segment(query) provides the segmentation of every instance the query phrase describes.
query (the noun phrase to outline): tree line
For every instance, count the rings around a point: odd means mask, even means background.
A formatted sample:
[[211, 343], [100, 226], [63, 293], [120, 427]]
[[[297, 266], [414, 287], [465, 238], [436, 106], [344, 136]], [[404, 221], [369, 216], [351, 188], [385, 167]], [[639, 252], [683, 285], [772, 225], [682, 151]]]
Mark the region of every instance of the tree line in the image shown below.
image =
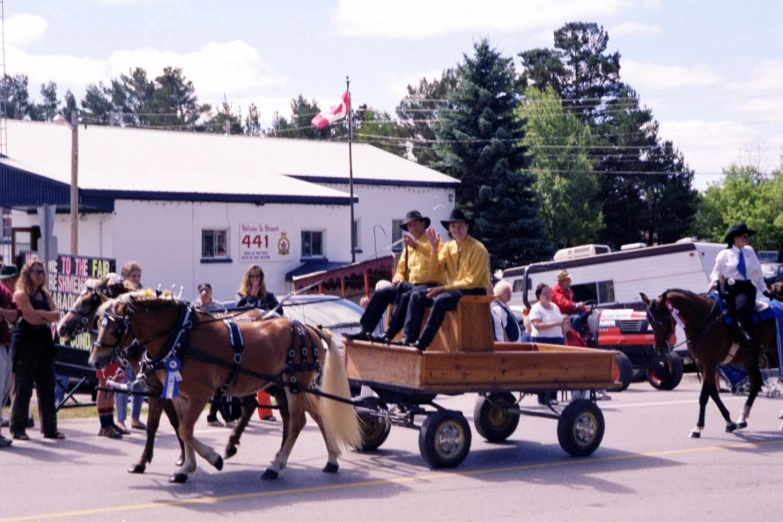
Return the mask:
[[[476, 236], [488, 246], [495, 269], [548, 259], [557, 248], [600, 241], [615, 248], [628, 243], [663, 244], [691, 235], [718, 241], [732, 223], [743, 220], [756, 227], [773, 227], [758, 236], [766, 248], [783, 250], [781, 168], [767, 176], [731, 166], [723, 183], [711, 186], [703, 196], [691, 187], [694, 174], [673, 142], [658, 137], [658, 123], [632, 86], [620, 79], [621, 54], [609, 49], [609, 33], [596, 23], [572, 22], [554, 31], [554, 46], [519, 52], [520, 70], [485, 38], [477, 42], [455, 67], [444, 69], [440, 78], [422, 80], [410, 86], [393, 113], [353, 103], [354, 141], [368, 143], [461, 180], [456, 203], [477, 220]], [[307, 139], [348, 140], [348, 129], [344, 122], [317, 130], [309, 122], [323, 108], [301, 94], [292, 99], [289, 116], [274, 113], [270, 127], [262, 128], [258, 108], [251, 104], [244, 115], [226, 99], [216, 107], [199, 102], [194, 85], [179, 67], [167, 67], [155, 79], [138, 67], [106, 83], [90, 84], [78, 106], [85, 123], [223, 133], [227, 126], [232, 134]], [[30, 101], [26, 76], [5, 76], [8, 118], [45, 120], [78, 108], [70, 90], [60, 102], [54, 81], [41, 86], [41, 103]], [[749, 193], [759, 203], [750, 208], [744, 201]]]

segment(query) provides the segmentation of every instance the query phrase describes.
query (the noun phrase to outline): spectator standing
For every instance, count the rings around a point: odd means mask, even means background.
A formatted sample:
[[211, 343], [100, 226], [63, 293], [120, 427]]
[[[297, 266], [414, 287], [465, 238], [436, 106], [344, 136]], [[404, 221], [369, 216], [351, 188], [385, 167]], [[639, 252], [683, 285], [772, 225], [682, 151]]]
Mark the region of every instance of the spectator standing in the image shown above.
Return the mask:
[[[141, 285], [142, 267], [137, 261], [129, 261], [121, 268], [121, 275], [126, 286], [134, 290], [139, 290], [143, 287]], [[125, 423], [127, 417], [129, 397], [127, 393], [116, 392], [114, 395], [116, 411], [117, 421], [118, 426], [125, 435], [130, 433]], [[131, 400], [131, 429], [146, 430], [146, 425], [140, 420], [144, 399], [143, 395], [132, 395]], [[119, 370], [115, 375], [115, 380], [130, 385], [135, 381], [136, 376], [133, 367], [128, 365]], [[134, 386], [133, 391], [139, 392], [143, 390], [138, 386]]]
[[37, 392], [41, 428], [44, 438], [53, 439], [65, 439], [64, 435], [58, 431], [54, 391], [55, 385], [55, 358], [56, 352], [50, 324], [59, 320], [60, 316], [45, 286], [46, 276], [43, 264], [37, 260], [26, 263], [21, 271], [14, 295], [14, 301], [21, 311], [22, 319], [12, 335], [12, 343], [16, 352], [15, 357], [16, 372], [14, 398], [11, 415], [10, 430], [15, 440], [30, 440], [25, 431], [29, 413], [29, 406], [34, 385]]
[[[250, 307], [259, 308], [269, 311], [277, 308], [279, 303], [274, 294], [267, 290], [264, 279], [264, 273], [260, 266], [256, 265], [250, 265], [244, 273], [236, 299], [236, 303], [237, 307]], [[259, 408], [258, 413], [262, 420], [273, 421], [277, 420], [273, 414], [271, 409], [265, 408]], [[264, 390], [257, 392], [257, 400], [259, 404], [271, 404], [271, 396]]]
[[510, 283], [505, 280], [500, 280], [494, 287], [493, 292], [496, 299], [490, 305], [493, 321], [494, 337], [496, 341], [520, 342], [522, 334], [518, 321], [508, 305], [512, 296], [512, 289]]
[[[0, 428], [9, 426], [2, 418], [2, 409], [8, 398], [11, 387], [13, 359], [13, 352], [11, 348], [11, 334], [9, 324], [15, 324], [20, 316], [20, 311], [13, 299], [13, 294], [4, 284], [0, 284]], [[0, 281], [13, 279], [15, 283], [19, 270], [13, 265], [2, 265], [0, 269]], [[6, 447], [11, 444], [11, 440], [6, 438], [0, 432], [0, 447]]]
[[[542, 343], [564, 345], [565, 341], [562, 329], [562, 318], [558, 307], [551, 302], [551, 290], [548, 285], [541, 283], [536, 287], [535, 294], [538, 302], [532, 306], [529, 316], [530, 320], [532, 341]], [[544, 405], [557, 403], [556, 395], [555, 391], [539, 394], [539, 403]]]

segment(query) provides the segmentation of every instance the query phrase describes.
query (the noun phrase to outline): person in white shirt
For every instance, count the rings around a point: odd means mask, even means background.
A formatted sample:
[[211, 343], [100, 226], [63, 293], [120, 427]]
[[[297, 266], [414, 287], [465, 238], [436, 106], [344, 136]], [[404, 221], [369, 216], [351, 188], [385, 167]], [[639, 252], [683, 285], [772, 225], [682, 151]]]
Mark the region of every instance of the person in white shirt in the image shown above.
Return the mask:
[[512, 288], [509, 282], [505, 280], [500, 280], [494, 287], [493, 292], [496, 300], [491, 303], [490, 307], [493, 319], [494, 335], [495, 341], [519, 342], [521, 337], [521, 330], [518, 321], [508, 305], [512, 297]]
[[538, 302], [531, 307], [531, 311], [529, 315], [532, 329], [531, 334], [534, 342], [565, 345], [565, 340], [563, 335], [562, 324], [563, 321], [560, 310], [551, 300], [551, 287], [541, 282], [536, 288], [535, 293]]
[[751, 351], [756, 349], [755, 332], [753, 321], [753, 313], [756, 300], [760, 295], [769, 296], [763, 276], [761, 265], [753, 248], [749, 245], [750, 237], [757, 232], [748, 228], [744, 222], [731, 227], [725, 239], [729, 247], [718, 254], [710, 279], [710, 291], [717, 291], [721, 286], [728, 295], [729, 304], [746, 335], [743, 339], [743, 347], [747, 350]]

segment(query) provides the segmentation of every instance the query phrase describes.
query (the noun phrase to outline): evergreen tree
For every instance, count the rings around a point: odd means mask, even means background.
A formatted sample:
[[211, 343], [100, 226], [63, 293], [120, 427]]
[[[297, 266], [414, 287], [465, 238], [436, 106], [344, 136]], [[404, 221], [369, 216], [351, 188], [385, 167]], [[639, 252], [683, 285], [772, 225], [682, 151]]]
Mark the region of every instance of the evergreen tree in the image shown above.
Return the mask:
[[57, 84], [53, 81], [43, 85], [42, 83], [40, 93], [42, 97], [42, 101], [40, 104], [36, 104], [36, 114], [33, 118], [34, 120], [45, 121], [51, 121], [53, 118], [59, 111], [61, 101], [58, 99], [57, 92]]
[[499, 269], [545, 259], [551, 253], [551, 244], [544, 234], [543, 224], [538, 215], [539, 204], [533, 189], [535, 178], [529, 171], [531, 160], [523, 143], [525, 136], [525, 122], [516, 116], [518, 97], [514, 94], [515, 73], [512, 60], [503, 56], [484, 39], [475, 44], [473, 57], [464, 55], [464, 62], [458, 66], [459, 86], [449, 97], [449, 107], [440, 111], [436, 133], [439, 143], [436, 150], [444, 165], [446, 172], [462, 182], [457, 191], [457, 205], [476, 220], [477, 229], [471, 233], [484, 243], [491, 255], [492, 269]]
[[241, 109], [234, 110], [232, 105], [225, 96], [221, 104], [217, 106], [217, 112], [209, 117], [203, 126], [204, 131], [208, 133], [225, 134], [226, 130], [226, 125], [228, 122], [230, 134], [243, 134], [244, 130], [242, 124], [242, 120]]
[[69, 88], [64, 97], [64, 105], [59, 112], [65, 117], [70, 118], [73, 110], [78, 110], [78, 105], [75, 97]]
[[34, 111], [34, 107], [30, 100], [28, 87], [29, 83], [27, 75], [19, 75], [11, 76], [6, 74], [3, 79], [2, 88], [6, 95], [5, 116], [9, 119], [30, 119], [31, 115]]
[[260, 120], [260, 113], [258, 107], [252, 102], [248, 108], [248, 113], [245, 119], [245, 134], [252, 136], [262, 136], [262, 130]]
[[404, 139], [406, 135], [406, 129], [398, 124], [389, 113], [362, 105], [356, 109], [354, 123], [354, 142], [363, 142], [370, 143], [374, 146], [402, 157], [407, 156], [408, 144]]
[[110, 115], [114, 107], [112, 97], [114, 90], [106, 87], [100, 82], [97, 84], [88, 84], [84, 96], [80, 103], [83, 110], [83, 117], [92, 124], [108, 124]]

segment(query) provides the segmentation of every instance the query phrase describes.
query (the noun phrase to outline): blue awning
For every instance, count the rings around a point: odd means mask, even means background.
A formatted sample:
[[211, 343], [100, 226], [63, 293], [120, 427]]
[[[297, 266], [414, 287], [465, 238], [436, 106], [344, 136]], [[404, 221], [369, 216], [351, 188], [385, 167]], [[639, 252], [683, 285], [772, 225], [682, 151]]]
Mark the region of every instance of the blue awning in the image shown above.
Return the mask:
[[350, 264], [347, 262], [331, 262], [325, 258], [322, 259], [308, 260], [298, 267], [286, 273], [284, 278], [288, 281], [292, 281], [294, 276], [296, 277], [312, 273], [338, 268]]

